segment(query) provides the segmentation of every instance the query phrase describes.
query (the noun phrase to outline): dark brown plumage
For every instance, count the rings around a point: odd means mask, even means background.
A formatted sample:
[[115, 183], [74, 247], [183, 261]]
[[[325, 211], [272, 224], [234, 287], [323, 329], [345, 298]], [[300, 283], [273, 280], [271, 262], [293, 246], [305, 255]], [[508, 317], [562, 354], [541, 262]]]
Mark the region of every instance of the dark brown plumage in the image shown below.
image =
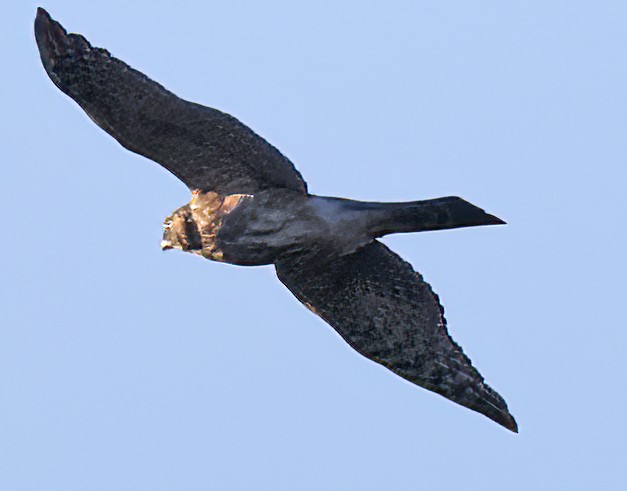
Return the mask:
[[375, 239], [387, 234], [505, 223], [457, 196], [406, 203], [373, 203], [310, 195], [300, 173], [279, 151], [235, 118], [218, 110], [185, 101], [100, 48], [94, 48], [81, 35], [69, 34], [43, 10], [39, 8], [34, 27], [43, 65], [55, 85], [77, 102], [97, 124], [126, 148], [154, 160], [178, 177], [193, 191], [193, 199], [166, 219], [163, 246], [197, 253], [209, 259], [244, 265], [274, 264], [279, 278], [299, 300], [333, 327], [353, 348], [408, 380], [489, 417], [510, 430], [518, 430], [503, 398], [490, 388], [449, 334], [438, 297], [411, 266]]
[[484, 383], [483, 378], [447, 332], [443, 309], [436, 294], [417, 272], [406, 262], [380, 242], [374, 241], [352, 254], [321, 262], [314, 260], [276, 262], [276, 269], [279, 279], [299, 300], [332, 326], [355, 349], [363, 355], [383, 365], [409, 381], [440, 394], [447, 398], [487, 416], [512, 431], [518, 430], [501, 396]]
[[213, 190], [222, 194], [249, 193], [269, 188], [286, 188], [305, 193], [307, 186], [293, 164], [276, 149], [235, 118], [218, 110], [183, 100], [123, 62], [111, 56], [107, 50], [92, 47], [83, 36], [75, 34], [68, 35], [60, 24], [52, 20], [47, 12], [40, 8], [35, 21], [35, 33], [44, 67], [57, 87], [78, 102], [93, 121], [110, 134], [124, 147], [159, 163], [179, 178], [191, 189]]

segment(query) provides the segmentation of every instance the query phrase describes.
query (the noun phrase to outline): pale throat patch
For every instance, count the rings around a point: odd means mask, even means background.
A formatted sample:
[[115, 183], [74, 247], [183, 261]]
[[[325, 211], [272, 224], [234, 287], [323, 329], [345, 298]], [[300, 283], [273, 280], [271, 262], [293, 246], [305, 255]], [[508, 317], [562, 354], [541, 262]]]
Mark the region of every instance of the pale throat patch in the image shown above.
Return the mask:
[[[222, 225], [223, 220], [240, 202], [244, 197], [253, 197], [249, 194], [234, 194], [222, 196], [215, 192], [203, 192], [197, 189], [193, 191], [189, 206], [191, 213], [191, 221], [196, 227], [200, 236], [202, 245], [202, 249], [183, 249], [204, 256], [210, 260], [223, 261], [223, 254], [217, 245], [217, 235]], [[161, 248], [165, 250], [171, 248], [182, 249], [179, 245], [174, 244], [169, 240], [161, 240]], [[173, 217], [167, 217], [163, 226], [166, 231], [171, 229], [173, 225]]]

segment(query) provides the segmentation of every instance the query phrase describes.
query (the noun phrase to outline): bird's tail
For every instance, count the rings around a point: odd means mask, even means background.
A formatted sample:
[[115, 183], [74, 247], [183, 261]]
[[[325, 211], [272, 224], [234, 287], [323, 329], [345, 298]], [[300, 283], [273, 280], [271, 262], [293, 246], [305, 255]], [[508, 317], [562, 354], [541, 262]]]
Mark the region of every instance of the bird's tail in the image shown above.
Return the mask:
[[369, 207], [369, 232], [375, 237], [379, 237], [393, 233], [430, 231], [475, 226], [503, 224], [507, 223], [493, 215], [487, 213], [482, 209], [458, 197], [445, 197], [429, 200], [399, 203], [371, 203]]

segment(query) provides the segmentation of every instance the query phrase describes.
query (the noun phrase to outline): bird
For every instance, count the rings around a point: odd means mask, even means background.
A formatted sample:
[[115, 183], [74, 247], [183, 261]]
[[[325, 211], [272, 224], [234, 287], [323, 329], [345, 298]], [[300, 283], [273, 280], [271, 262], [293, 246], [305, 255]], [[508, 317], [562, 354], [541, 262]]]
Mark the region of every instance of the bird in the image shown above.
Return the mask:
[[258, 134], [229, 114], [182, 99], [103, 49], [91, 45], [83, 35], [69, 33], [42, 8], [38, 8], [33, 27], [42, 65], [53, 84], [75, 101], [96, 124], [127, 149], [160, 164], [185, 184], [191, 192], [191, 200], [164, 219], [162, 249], [178, 249], [215, 261], [244, 266], [273, 265], [278, 278], [301, 303], [333, 328], [354, 350], [412, 383], [484, 415], [515, 433], [519, 429], [503, 398], [491, 388], [449, 334], [439, 297], [412, 266], [380, 241], [384, 235], [501, 224], [506, 222], [461, 198], [453, 196], [417, 201], [391, 203], [369, 202], [310, 194], [305, 180], [290, 160]]

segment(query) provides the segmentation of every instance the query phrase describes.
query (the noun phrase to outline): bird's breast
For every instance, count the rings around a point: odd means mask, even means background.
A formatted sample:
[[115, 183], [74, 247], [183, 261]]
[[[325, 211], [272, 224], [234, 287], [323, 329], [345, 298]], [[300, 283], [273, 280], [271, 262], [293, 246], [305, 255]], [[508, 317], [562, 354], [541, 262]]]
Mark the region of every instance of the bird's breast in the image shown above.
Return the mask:
[[202, 247], [200, 253], [202, 256], [215, 261], [224, 261], [224, 252], [219, 244], [218, 235], [223, 226], [225, 221], [230, 213], [245, 199], [252, 199], [251, 195], [243, 194], [221, 195], [214, 192], [208, 192], [194, 191], [189, 206], [191, 213], [191, 218], [197, 228]]

